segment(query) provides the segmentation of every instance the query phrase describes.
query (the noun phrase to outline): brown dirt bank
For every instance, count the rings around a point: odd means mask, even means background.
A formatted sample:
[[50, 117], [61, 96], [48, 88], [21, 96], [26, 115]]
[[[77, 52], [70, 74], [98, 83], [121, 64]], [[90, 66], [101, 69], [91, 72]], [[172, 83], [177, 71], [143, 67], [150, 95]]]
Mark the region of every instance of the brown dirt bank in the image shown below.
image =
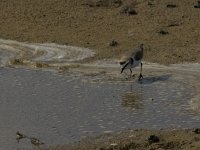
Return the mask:
[[[175, 1], [167, 0], [141, 0], [143, 1], [137, 0], [133, 1], [129, 0], [123, 0], [122, 3], [115, 3], [120, 0], [102, 0], [98, 3], [95, 3], [100, 0], [14, 0], [2, 0], [0, 3], [0, 38], [7, 39], [11, 39], [20, 41], [39, 42], [53, 42], [63, 44], [67, 43], [71, 45], [81, 46], [95, 49], [97, 53], [96, 59], [107, 58], [118, 58], [120, 54], [131, 49], [140, 43], [144, 43], [146, 47], [145, 54], [145, 60], [147, 61], [163, 63], [200, 62], [200, 20], [200, 9], [193, 6], [198, 2], [195, 0], [173, 0]], [[120, 13], [126, 4], [132, 7], [138, 14], [135, 15]], [[112, 40], [116, 40], [119, 45], [112, 47], [108, 45]]]
[[[158, 130], [154, 131], [142, 130], [133, 130], [122, 132], [118, 132], [113, 134], [103, 135], [98, 137], [94, 139], [93, 138], [89, 139], [85, 139], [80, 142], [75, 143], [70, 145], [60, 146], [46, 149], [49, 150], [199, 150], [200, 148], [200, 133], [199, 135], [200, 130], [196, 130], [197, 132], [198, 133], [192, 132], [195, 130], [189, 129], [181, 129], [173, 130], [167, 129], [165, 130]], [[149, 143], [148, 138], [152, 135], [156, 136], [159, 139], [153, 143], [152, 140]]]

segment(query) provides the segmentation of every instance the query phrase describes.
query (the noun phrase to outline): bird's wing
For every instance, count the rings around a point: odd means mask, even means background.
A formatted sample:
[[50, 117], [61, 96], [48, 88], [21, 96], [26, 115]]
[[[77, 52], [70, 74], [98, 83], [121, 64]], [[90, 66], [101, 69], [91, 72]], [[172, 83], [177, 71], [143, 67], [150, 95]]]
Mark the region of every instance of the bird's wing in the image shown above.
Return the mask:
[[143, 55], [142, 51], [137, 51], [134, 56], [134, 59], [137, 61], [141, 59], [142, 59]]
[[122, 73], [125, 68], [126, 70], [126, 68], [129, 64], [133, 65], [134, 61], [134, 59], [130, 57], [129, 60], [124, 63], [122, 68], [121, 73]]
[[129, 62], [128, 60], [129, 64], [133, 65], [134, 61], [134, 59], [132, 58], [133, 57], [129, 58]]
[[133, 65], [134, 61], [134, 59], [130, 57], [124, 64], [123, 69], [124, 69], [129, 65]]

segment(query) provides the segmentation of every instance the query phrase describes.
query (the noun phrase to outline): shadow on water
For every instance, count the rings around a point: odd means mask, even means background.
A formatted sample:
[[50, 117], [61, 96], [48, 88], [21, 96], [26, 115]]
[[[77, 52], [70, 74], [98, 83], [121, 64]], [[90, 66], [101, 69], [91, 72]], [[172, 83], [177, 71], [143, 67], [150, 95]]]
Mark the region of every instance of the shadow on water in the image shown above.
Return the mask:
[[166, 74], [168, 75], [153, 76], [145, 77], [140, 81], [138, 81], [139, 83], [144, 84], [152, 84], [156, 82], [161, 82], [166, 81], [173, 75], [169, 74]]
[[121, 95], [121, 104], [123, 107], [130, 108], [134, 110], [144, 109], [143, 108], [143, 94], [142, 94], [144, 91], [142, 84], [152, 84], [156, 82], [163, 82], [169, 80], [169, 78], [173, 75], [169, 74], [166, 74], [168, 75], [153, 76], [149, 76], [144, 78], [140, 81], [138, 81], [139, 84], [134, 85], [136, 84], [131, 85], [130, 90], [126, 92]]

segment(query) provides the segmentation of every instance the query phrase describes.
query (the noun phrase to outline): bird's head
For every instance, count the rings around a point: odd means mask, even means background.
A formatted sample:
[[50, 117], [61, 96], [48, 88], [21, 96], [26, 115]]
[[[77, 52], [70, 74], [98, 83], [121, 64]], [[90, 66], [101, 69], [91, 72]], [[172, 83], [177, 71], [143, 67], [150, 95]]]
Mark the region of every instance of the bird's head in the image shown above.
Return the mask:
[[144, 47], [144, 44], [140, 44], [140, 47], [143, 51]]

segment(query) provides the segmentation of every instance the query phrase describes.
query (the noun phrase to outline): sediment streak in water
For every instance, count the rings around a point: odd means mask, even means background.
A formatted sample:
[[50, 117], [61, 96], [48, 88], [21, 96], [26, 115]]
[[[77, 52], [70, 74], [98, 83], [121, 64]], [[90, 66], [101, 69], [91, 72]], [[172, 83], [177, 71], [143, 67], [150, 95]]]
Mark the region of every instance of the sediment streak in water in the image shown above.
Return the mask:
[[0, 65], [3, 66], [7, 65], [11, 60], [16, 59], [23, 61], [26, 60], [26, 62], [35, 62], [56, 63], [60, 63], [73, 62], [85, 59], [86, 58], [94, 56], [95, 53], [91, 50], [87, 48], [83, 48], [72, 46], [64, 45], [60, 45], [53, 43], [41, 43], [43, 44], [37, 43], [33, 43], [19, 42], [10, 40], [6, 40], [0, 39]]

